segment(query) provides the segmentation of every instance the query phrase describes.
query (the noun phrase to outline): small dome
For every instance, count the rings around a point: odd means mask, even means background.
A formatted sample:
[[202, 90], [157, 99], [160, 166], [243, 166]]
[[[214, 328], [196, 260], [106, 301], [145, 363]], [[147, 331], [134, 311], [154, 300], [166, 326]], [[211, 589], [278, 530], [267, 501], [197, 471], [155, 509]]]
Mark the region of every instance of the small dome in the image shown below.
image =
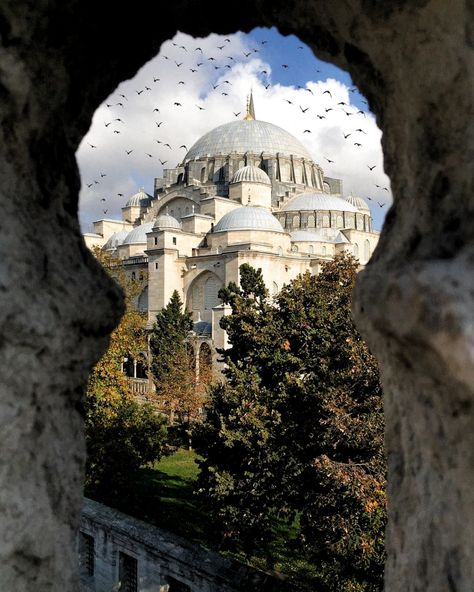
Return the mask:
[[337, 211], [358, 212], [357, 208], [346, 200], [336, 196], [325, 193], [303, 193], [296, 196], [288, 203], [283, 206], [283, 211], [305, 211], [317, 210], [328, 211], [326, 210]]
[[345, 200], [360, 210], [364, 210], [369, 212], [370, 214], [370, 209], [366, 201], [362, 198], [358, 196], [355, 196], [351, 195], [347, 197], [346, 196]]
[[144, 188], [140, 188], [140, 190], [131, 197], [126, 203], [125, 207], [137, 206], [142, 207], [148, 207], [150, 204], [150, 196], [144, 192]]
[[130, 230], [122, 230], [112, 234], [105, 244], [103, 248], [105, 250], [115, 250], [118, 246], [122, 245]]
[[130, 232], [128, 234], [123, 242], [124, 245], [141, 244], [147, 244], [147, 239], [146, 234], [152, 231], [153, 226], [153, 222], [149, 222], [140, 225], [135, 228]]
[[214, 228], [214, 232], [220, 232], [238, 230], [257, 230], [277, 232], [285, 232], [279, 221], [267, 210], [259, 207], [245, 206], [231, 211], [224, 215], [218, 222]]
[[231, 183], [246, 182], [251, 182], [267, 184], [271, 184], [270, 178], [268, 176], [261, 168], [254, 166], [244, 166], [235, 173], [232, 178]]
[[154, 222], [153, 229], [163, 229], [168, 228], [177, 229], [181, 229], [181, 224], [176, 218], [166, 213], [158, 216]]

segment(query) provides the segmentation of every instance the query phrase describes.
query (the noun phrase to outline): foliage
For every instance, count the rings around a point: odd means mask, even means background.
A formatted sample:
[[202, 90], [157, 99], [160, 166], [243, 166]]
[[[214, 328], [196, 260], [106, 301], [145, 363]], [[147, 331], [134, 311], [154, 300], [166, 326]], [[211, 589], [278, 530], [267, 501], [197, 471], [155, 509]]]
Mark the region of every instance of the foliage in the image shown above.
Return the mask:
[[383, 450], [383, 426], [382, 397], [377, 365], [353, 324], [350, 309], [351, 296], [358, 265], [352, 257], [343, 255], [324, 265], [319, 276], [302, 275], [284, 288], [274, 302], [270, 302], [261, 274], [249, 266], [241, 266], [241, 286], [230, 285], [219, 295], [232, 307], [232, 314], [221, 320], [232, 346], [222, 354], [227, 366], [227, 382], [211, 389], [206, 423], [202, 430], [200, 451], [202, 455], [199, 491], [211, 502], [211, 511], [222, 526], [223, 544], [250, 554], [257, 549], [266, 549], [268, 564], [276, 561], [273, 549], [275, 522], [284, 521], [289, 526], [298, 520], [299, 535], [294, 541], [303, 557], [315, 566], [305, 577], [311, 579], [311, 586], [323, 591], [373, 591], [381, 589], [384, 556], [383, 537], [385, 522], [385, 462]]
[[206, 380], [205, 372], [203, 367], [199, 379], [196, 373], [194, 349], [188, 338], [189, 334], [193, 327], [192, 316], [190, 312], [182, 310], [183, 305], [176, 289], [167, 306], [158, 313], [150, 337], [150, 349], [152, 356], [151, 369], [156, 387], [156, 395], [162, 408], [173, 418], [175, 414], [181, 422], [186, 419], [188, 423], [197, 416], [199, 410], [203, 405]]
[[144, 405], [135, 401], [127, 379], [122, 370], [122, 364], [125, 357], [131, 356], [139, 360], [146, 348], [145, 315], [137, 310], [134, 304], [143, 287], [143, 281], [135, 282], [127, 278], [122, 266], [117, 264], [108, 254], [96, 249], [95, 255], [123, 289], [126, 303], [126, 311], [119, 324], [110, 337], [109, 347], [90, 374], [86, 395], [85, 410], [86, 440], [88, 456], [86, 467], [86, 490], [89, 494], [111, 503], [123, 494], [139, 467], [156, 460], [162, 455], [166, 436], [163, 417], [157, 414], [150, 405]]

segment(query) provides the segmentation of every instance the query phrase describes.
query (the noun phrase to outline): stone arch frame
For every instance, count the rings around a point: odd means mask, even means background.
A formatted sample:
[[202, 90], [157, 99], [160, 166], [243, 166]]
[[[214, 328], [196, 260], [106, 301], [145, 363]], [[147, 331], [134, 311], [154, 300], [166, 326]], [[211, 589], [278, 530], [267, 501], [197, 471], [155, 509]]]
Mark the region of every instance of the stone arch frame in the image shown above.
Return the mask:
[[[474, 544], [472, 506], [474, 460], [462, 451], [473, 449], [472, 421], [474, 417], [472, 345], [466, 328], [472, 324], [473, 224], [468, 196], [472, 194], [472, 173], [464, 156], [473, 145], [465, 110], [452, 111], [452, 105], [472, 103], [472, 16], [465, 1], [457, 0], [446, 19], [443, 4], [428, 0], [416, 3], [305, 2], [297, 0], [290, 15], [278, 5], [245, 2], [232, 22], [236, 31], [271, 25], [296, 35], [326, 59], [348, 70], [367, 98], [384, 131], [382, 142], [394, 197], [378, 247], [357, 283], [354, 311], [357, 322], [382, 364], [385, 393], [390, 498], [386, 584], [387, 591], [472, 589]], [[41, 581], [54, 592], [74, 588], [73, 534], [81, 503], [80, 485], [84, 454], [79, 398], [91, 366], [106, 346], [107, 337], [123, 310], [121, 295], [84, 247], [77, 221], [78, 176], [74, 153], [89, 124], [94, 109], [123, 80], [130, 77], [178, 29], [194, 35], [228, 31], [214, 2], [173, 4], [166, 21], [160, 21], [160, 7], [151, 5], [116, 16], [110, 28], [108, 10], [99, 6], [91, 19], [89, 3], [52, 5], [47, 17], [34, 5], [23, 11], [15, 0], [6, 0], [0, 9], [2, 28], [2, 119], [9, 123], [0, 127], [0, 209], [7, 231], [2, 238], [2, 258], [11, 273], [4, 281], [0, 311], [5, 359], [13, 360], [2, 368], [3, 402], [11, 416], [24, 419], [11, 427], [4, 451], [2, 486], [5, 502], [1, 518], [2, 532], [14, 533], [3, 548], [1, 580], [6, 589], [26, 589], [32, 581]], [[141, 42], [131, 47], [120, 42], [131, 29], [142, 31]], [[38, 238], [34, 252], [23, 249], [32, 234]], [[19, 524], [28, 523], [28, 539]], [[28, 218], [23, 214], [25, 199], [29, 205]]]
[[[186, 289], [185, 294], [185, 305], [188, 310], [198, 310], [190, 307], [193, 306], [193, 290], [198, 283], [204, 281], [203, 289], [204, 291], [204, 286], [208, 280], [212, 278], [218, 281], [222, 286], [224, 285], [222, 279], [216, 274], [212, 271], [207, 269], [203, 269], [198, 272], [189, 284]], [[202, 299], [202, 308], [206, 307], [205, 306], [205, 295], [203, 290]]]

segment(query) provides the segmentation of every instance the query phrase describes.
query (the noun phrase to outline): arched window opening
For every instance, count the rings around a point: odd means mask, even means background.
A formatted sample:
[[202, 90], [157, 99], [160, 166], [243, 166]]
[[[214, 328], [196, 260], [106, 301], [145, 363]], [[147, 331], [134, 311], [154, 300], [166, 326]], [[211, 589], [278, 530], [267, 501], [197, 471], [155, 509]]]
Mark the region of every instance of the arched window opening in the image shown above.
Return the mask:
[[202, 167], [200, 177], [201, 183], [204, 183], [206, 179], [206, 167]]
[[291, 250], [291, 251], [295, 253], [298, 252], [298, 246], [296, 245], [292, 245]]
[[368, 239], [366, 239], [364, 243], [364, 258], [366, 263], [370, 258], [371, 255], [370, 250], [370, 243]]
[[182, 183], [183, 181], [184, 174], [182, 173], [181, 172], [178, 176], [177, 181], [178, 184]]
[[309, 245], [309, 249], [308, 250], [310, 254], [314, 254], [314, 247], [313, 245]]

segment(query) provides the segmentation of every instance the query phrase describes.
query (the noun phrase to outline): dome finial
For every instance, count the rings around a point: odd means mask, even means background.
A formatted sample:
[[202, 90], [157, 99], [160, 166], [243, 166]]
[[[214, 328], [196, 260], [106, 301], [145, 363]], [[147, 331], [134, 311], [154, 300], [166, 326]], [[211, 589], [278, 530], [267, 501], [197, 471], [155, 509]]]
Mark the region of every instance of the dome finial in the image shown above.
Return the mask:
[[253, 92], [251, 88], [250, 94], [247, 99], [246, 112], [245, 118], [243, 119], [248, 121], [256, 119], [255, 112], [253, 97]]

